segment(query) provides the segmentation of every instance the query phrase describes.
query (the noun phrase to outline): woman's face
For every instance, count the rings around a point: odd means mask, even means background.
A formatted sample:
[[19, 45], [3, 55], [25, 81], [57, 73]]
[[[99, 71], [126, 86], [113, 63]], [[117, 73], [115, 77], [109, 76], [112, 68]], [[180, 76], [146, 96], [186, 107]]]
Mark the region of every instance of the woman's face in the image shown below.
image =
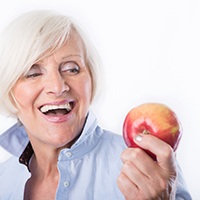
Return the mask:
[[92, 86], [90, 73], [86, 61], [86, 57], [84, 47], [82, 41], [76, 33], [73, 31], [65, 45], [53, 54], [41, 60], [33, 65], [26, 75], [20, 78], [14, 86], [12, 92], [18, 108], [18, 117], [19, 119], [25, 127], [28, 135], [33, 145], [41, 146], [40, 143], [50, 145], [56, 148], [65, 147], [63, 146], [69, 147], [73, 141], [80, 133], [84, 125], [84, 124], [91, 100]]

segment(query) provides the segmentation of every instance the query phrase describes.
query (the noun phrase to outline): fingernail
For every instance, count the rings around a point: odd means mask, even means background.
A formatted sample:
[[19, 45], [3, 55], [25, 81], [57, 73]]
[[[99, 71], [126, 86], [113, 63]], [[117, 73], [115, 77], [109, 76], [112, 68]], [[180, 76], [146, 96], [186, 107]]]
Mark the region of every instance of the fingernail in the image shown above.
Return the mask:
[[142, 141], [142, 137], [143, 139], [142, 135], [136, 135], [134, 139], [139, 142]]

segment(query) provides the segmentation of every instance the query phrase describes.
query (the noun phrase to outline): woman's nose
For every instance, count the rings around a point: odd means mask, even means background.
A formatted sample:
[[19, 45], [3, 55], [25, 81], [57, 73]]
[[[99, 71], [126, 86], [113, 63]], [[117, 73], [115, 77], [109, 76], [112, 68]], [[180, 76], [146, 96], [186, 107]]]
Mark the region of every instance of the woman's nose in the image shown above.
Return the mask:
[[46, 79], [45, 83], [44, 83], [45, 85], [46, 93], [53, 95], [57, 97], [61, 96], [65, 93], [69, 91], [70, 88], [69, 88], [68, 84], [67, 84], [65, 79], [63, 78], [59, 72], [55, 72], [55, 71], [53, 72], [49, 75], [48, 76]]

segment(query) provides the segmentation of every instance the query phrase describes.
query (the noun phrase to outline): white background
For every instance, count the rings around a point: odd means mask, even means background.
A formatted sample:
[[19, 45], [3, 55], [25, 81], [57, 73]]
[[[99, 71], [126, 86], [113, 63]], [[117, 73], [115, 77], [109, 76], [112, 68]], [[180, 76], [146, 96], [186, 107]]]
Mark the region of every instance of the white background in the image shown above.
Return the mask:
[[[102, 95], [98, 102], [93, 105], [93, 110], [96, 114], [101, 125], [105, 128], [121, 134], [124, 117], [131, 108], [143, 102], [161, 102], [166, 104], [172, 108], [178, 115], [183, 127], [183, 136], [177, 154], [177, 158], [181, 166], [190, 191], [194, 199], [200, 199], [200, 174], [199, 170], [200, 158], [200, 133], [199, 129], [200, 123], [200, 77], [199, 73], [200, 61], [200, 8], [199, 1], [191, 0], [170, 0], [166, 1], [160, 0], [103, 0], [99, 1], [91, 0], [57, 0], [53, 1], [41, 0], [26, 0], [11, 1], [7, 0], [5, 5], [5, 2], [0, 3], [0, 28], [2, 29], [8, 21], [21, 12], [34, 9], [56, 9], [74, 17], [86, 28], [90, 36], [101, 56], [103, 63], [104, 70], [105, 86], [102, 91]], [[0, 119], [0, 133], [10, 126], [12, 121], [2, 116]], [[7, 154], [1, 150], [0, 155], [1, 161], [5, 159]]]

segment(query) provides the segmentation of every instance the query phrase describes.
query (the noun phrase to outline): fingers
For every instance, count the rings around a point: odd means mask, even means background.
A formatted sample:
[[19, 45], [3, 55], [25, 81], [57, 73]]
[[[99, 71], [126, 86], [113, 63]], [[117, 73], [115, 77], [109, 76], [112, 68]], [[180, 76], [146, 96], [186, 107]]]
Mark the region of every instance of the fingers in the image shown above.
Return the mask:
[[[163, 178], [162, 170], [160, 168], [157, 163], [150, 158], [142, 149], [136, 148], [127, 148], [122, 154], [123, 166], [121, 170], [121, 174], [124, 174], [126, 178], [128, 178], [129, 182], [132, 183], [135, 188], [137, 188], [140, 193], [142, 192], [140, 191], [144, 191], [146, 192], [142, 194], [146, 196], [147, 197], [154, 196], [156, 193], [156, 189], [161, 190], [158, 188], [165, 188], [165, 178]], [[126, 191], [130, 190], [131, 192], [130, 187], [126, 187]], [[125, 178], [125, 180], [128, 185], [128, 182]], [[121, 177], [124, 178], [124, 176]]]
[[147, 176], [140, 171], [136, 166], [127, 161], [127, 162], [124, 163], [121, 173], [117, 180], [118, 186], [121, 191], [124, 195], [126, 199], [127, 200], [132, 200], [139, 199], [137, 200], [149, 199], [153, 199], [156, 197], [161, 195], [167, 186], [166, 185], [166, 181], [160, 177], [158, 176]]
[[[158, 197], [162, 197], [166, 195], [169, 197], [176, 178], [176, 168], [175, 159], [174, 153], [172, 149], [169, 145], [157, 138], [151, 135], [139, 135], [135, 137], [135, 141], [140, 148], [128, 148], [122, 153], [121, 157], [123, 164], [120, 175], [118, 179], [118, 185], [120, 189], [126, 198], [126, 200], [139, 199], [154, 199]], [[146, 152], [146, 150], [150, 151], [158, 157], [156, 163]]]
[[124, 173], [121, 173], [117, 180], [117, 183], [119, 188], [124, 195], [125, 199], [128, 200], [137, 199], [137, 195], [139, 191], [138, 192], [138, 187], [132, 182], [130, 180]]
[[174, 159], [175, 161], [175, 155], [171, 146], [154, 136], [150, 135], [144, 135], [140, 134], [142, 135], [137, 135], [134, 139], [134, 140], [137, 144], [139, 146], [142, 148], [151, 152], [155, 155], [156, 155], [157, 161], [162, 168], [167, 170], [170, 169], [175, 166]]
[[150, 174], [154, 173], [154, 170], [157, 166], [152, 158], [147, 155], [145, 151], [139, 148], [127, 148], [126, 151], [125, 149], [121, 155], [121, 158], [124, 164], [124, 166], [132, 164], [132, 169], [134, 165], [136, 167], [137, 167], [142, 174], [146, 174], [148, 176]]

